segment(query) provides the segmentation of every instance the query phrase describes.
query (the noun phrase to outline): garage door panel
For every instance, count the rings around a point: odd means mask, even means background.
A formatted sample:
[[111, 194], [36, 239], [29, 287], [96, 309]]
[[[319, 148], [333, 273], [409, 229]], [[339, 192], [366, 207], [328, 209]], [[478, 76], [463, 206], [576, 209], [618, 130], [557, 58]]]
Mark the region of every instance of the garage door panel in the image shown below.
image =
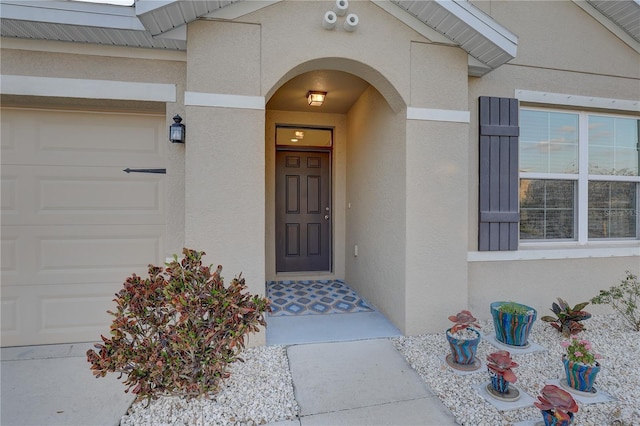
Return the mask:
[[101, 113], [72, 111], [34, 110], [26, 114], [22, 109], [5, 109], [3, 113], [2, 143], [4, 164], [57, 165], [90, 165], [103, 166], [107, 165], [124, 168], [137, 166], [130, 161], [148, 164], [157, 164], [164, 161], [164, 147], [167, 140], [164, 118], [157, 115], [145, 114]]
[[3, 276], [17, 273], [18, 245], [18, 237], [14, 235], [4, 235], [7, 234], [3, 230], [0, 248], [1, 264], [1, 269]]
[[17, 335], [18, 333], [17, 305], [18, 301], [18, 297], [3, 297], [0, 303], [0, 307], [1, 309], [0, 314], [1, 324], [0, 324], [2, 336], [9, 335]]
[[[7, 312], [2, 311], [2, 346], [10, 346], [54, 343], [75, 341], [80, 342], [99, 341], [101, 334], [108, 335], [110, 324], [113, 317], [106, 312], [115, 308], [114, 296], [121, 289], [121, 284], [106, 284], [102, 283], [82, 286], [64, 285], [54, 287], [48, 286], [31, 286], [18, 292], [16, 288], [8, 289], [6, 299], [3, 292], [2, 307], [11, 307]], [[73, 340], [68, 339], [73, 335]]]
[[10, 225], [36, 224], [40, 225], [71, 224], [116, 224], [121, 223], [160, 224], [164, 223], [164, 174], [127, 174], [118, 168], [108, 167], [84, 167], [18, 166], [4, 166], [2, 172], [3, 192], [2, 196], [3, 208], [3, 224]]
[[0, 208], [4, 219], [7, 215], [18, 216], [17, 201], [17, 176], [3, 173], [0, 188], [0, 198], [1, 196]]
[[13, 269], [2, 272], [2, 288], [9, 286], [19, 286], [71, 284], [82, 285], [90, 283], [111, 282], [121, 283], [133, 273], [146, 276], [148, 263], [158, 264], [164, 262], [164, 254], [163, 240], [164, 226], [147, 225], [115, 226], [100, 226], [6, 227], [7, 233], [16, 234], [20, 237], [12, 240], [9, 235], [5, 237], [3, 228], [3, 246], [11, 249], [7, 254], [3, 253], [3, 267], [5, 256], [10, 261], [15, 258]]
[[125, 174], [125, 168], [165, 168], [166, 127], [164, 115], [2, 108], [1, 207], [2, 217], [1, 245], [2, 275], [0, 280], [1, 346], [10, 346], [97, 341], [101, 334], [108, 334], [112, 317], [105, 312], [115, 306], [113, 299], [127, 277], [134, 273], [146, 277], [149, 263], [160, 264], [165, 260], [165, 174]]

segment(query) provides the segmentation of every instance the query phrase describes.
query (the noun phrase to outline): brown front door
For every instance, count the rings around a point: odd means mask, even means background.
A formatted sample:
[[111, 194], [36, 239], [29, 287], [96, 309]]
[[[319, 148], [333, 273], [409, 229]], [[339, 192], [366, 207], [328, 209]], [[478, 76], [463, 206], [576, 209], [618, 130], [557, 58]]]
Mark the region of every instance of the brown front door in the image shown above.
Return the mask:
[[330, 271], [331, 264], [330, 152], [297, 151], [279, 150], [276, 154], [276, 272], [311, 271]]

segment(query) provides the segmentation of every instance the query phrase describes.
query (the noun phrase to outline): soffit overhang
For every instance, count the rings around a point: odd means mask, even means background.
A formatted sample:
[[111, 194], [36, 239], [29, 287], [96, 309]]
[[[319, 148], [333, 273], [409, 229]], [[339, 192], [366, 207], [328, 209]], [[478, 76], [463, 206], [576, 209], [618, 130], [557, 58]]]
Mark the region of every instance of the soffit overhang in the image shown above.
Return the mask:
[[186, 40], [155, 37], [147, 30], [136, 14], [135, 8], [131, 7], [67, 1], [1, 0], [0, 5], [0, 36], [26, 39], [49, 40], [107, 45], [161, 49], [186, 50]]
[[[231, 19], [273, 4], [280, 0], [136, 0], [135, 6], [121, 6], [65, 1], [0, 0], [0, 35], [13, 38], [51, 40], [158, 49], [187, 50], [185, 25], [201, 17], [210, 17], [220, 19]], [[469, 74], [479, 76], [504, 64], [516, 56], [518, 37], [465, 0], [373, 0], [378, 5], [385, 4], [384, 10], [391, 11], [390, 5], [395, 5], [400, 12], [394, 11], [395, 17], [403, 14], [424, 25], [427, 30], [436, 32], [469, 53]], [[640, 42], [640, 0], [597, 0], [573, 1], [577, 3], [587, 3], [636, 42]]]
[[640, 1], [636, 0], [618, 0], [614, 1], [608, 0], [587, 0], [587, 2], [602, 14], [613, 22], [627, 34], [631, 36], [636, 42], [640, 43]]
[[[134, 6], [120, 6], [68, 1], [35, 2], [31, 0], [0, 0], [1, 36], [14, 38], [49, 40], [161, 49], [186, 50], [186, 24], [202, 17], [222, 19], [232, 19], [278, 2], [280, 0], [136, 0]], [[395, 9], [393, 15], [404, 14], [413, 18], [421, 25], [440, 34], [454, 45], [458, 45], [469, 53], [469, 75], [480, 76], [514, 58], [517, 50], [517, 37], [488, 16], [464, 0], [434, 0], [424, 1], [374, 0], [375, 4], [387, 3], [386, 10]]]
[[[0, 34], [4, 37], [63, 41], [134, 47], [187, 50], [185, 25], [201, 17], [230, 19], [270, 5], [278, 1], [218, 0], [136, 0], [134, 7], [65, 1], [36, 2], [29, 0], [1, 0], [0, 5]], [[517, 37], [486, 15], [465, 1], [442, 0], [420, 1], [384, 1], [395, 5], [403, 11], [466, 50], [470, 54], [469, 69], [470, 75], [481, 75], [505, 63], [514, 57], [517, 49]]]
[[488, 71], [496, 68], [516, 57], [518, 37], [486, 14], [466, 1], [438, 0], [429, 1], [419, 0], [390, 0], [407, 13], [461, 47], [477, 62], [484, 64]]

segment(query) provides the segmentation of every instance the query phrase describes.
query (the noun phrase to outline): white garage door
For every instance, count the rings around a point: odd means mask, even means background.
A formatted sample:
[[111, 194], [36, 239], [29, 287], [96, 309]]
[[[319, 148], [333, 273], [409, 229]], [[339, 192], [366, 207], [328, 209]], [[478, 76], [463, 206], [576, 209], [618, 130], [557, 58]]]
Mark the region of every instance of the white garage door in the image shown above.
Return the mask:
[[164, 260], [164, 174], [124, 173], [125, 168], [165, 168], [164, 146], [167, 142], [164, 115], [2, 108], [1, 137], [2, 148], [1, 227], [1, 344], [7, 346], [95, 341], [108, 334], [112, 317], [105, 312], [116, 307], [112, 300], [126, 278], [133, 273], [145, 276], [148, 263], [159, 264]]

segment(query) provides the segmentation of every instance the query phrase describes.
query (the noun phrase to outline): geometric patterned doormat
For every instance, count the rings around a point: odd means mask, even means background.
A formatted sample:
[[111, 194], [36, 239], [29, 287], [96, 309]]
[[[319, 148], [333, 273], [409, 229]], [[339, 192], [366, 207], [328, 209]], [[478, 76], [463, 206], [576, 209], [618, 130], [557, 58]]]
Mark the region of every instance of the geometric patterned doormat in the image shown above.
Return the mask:
[[268, 315], [273, 316], [327, 314], [365, 312], [374, 311], [365, 301], [342, 280], [302, 280], [300, 281], [270, 281], [266, 283], [267, 295], [271, 302], [272, 312]]

